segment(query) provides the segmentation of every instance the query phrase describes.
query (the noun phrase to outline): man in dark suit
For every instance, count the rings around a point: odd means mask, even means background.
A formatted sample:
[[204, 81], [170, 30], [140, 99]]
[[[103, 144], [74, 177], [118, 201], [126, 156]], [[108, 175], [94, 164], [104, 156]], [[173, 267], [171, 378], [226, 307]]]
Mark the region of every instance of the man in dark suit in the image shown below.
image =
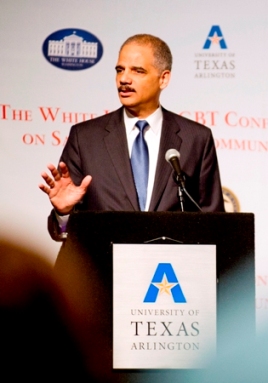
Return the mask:
[[[178, 186], [174, 179], [172, 168], [165, 159], [165, 154], [168, 149], [175, 148], [180, 154], [180, 162], [185, 178], [185, 187], [187, 194], [184, 199], [184, 211], [197, 211], [196, 203], [205, 212], [224, 211], [223, 200], [216, 152], [211, 130], [204, 126], [168, 111], [161, 106], [159, 101], [161, 92], [169, 84], [172, 62], [172, 56], [168, 45], [157, 37], [143, 34], [130, 37], [121, 47], [116, 68], [116, 82], [122, 107], [116, 111], [95, 119], [80, 123], [72, 127], [67, 143], [63, 151], [58, 168], [51, 164], [47, 166], [52, 175], [43, 172], [42, 176], [46, 183], [39, 186], [49, 197], [54, 208], [49, 218], [49, 230], [53, 239], [58, 240], [64, 238], [68, 216], [78, 204], [84, 209], [95, 211], [140, 211], [140, 205], [136, 189], [130, 159], [135, 139], [139, 132], [135, 124], [140, 120], [146, 120], [147, 124], [144, 135], [149, 154], [149, 170], [145, 211], [180, 211], [181, 206], [178, 196]], [[187, 195], [191, 196], [195, 203]]]

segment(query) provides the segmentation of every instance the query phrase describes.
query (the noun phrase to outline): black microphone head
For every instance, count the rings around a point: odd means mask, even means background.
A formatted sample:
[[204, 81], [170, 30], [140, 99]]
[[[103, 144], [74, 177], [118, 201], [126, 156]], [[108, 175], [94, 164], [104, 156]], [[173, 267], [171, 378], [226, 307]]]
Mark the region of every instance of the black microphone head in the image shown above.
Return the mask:
[[171, 159], [175, 157], [178, 157], [176, 158], [180, 159], [180, 153], [175, 149], [171, 149], [167, 150], [167, 151], [165, 155], [165, 158], [167, 162], [170, 162]]

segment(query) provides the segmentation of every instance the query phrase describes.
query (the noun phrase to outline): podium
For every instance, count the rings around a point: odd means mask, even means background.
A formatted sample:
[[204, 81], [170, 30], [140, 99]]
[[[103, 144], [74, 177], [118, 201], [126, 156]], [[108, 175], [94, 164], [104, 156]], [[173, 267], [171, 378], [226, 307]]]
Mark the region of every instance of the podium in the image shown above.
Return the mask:
[[80, 212], [71, 214], [68, 226], [68, 238], [62, 245], [55, 264], [55, 271], [61, 275], [72, 284], [74, 271], [79, 277], [79, 283], [75, 287], [83, 302], [86, 317], [89, 325], [85, 330], [85, 339], [88, 339], [88, 351], [92, 358], [92, 367], [100, 377], [99, 381], [115, 382], [174, 381], [174, 373], [178, 382], [197, 374], [197, 371], [187, 370], [166, 371], [162, 370], [144, 371], [136, 370], [120, 371], [112, 369], [113, 303], [113, 256], [112, 252], [113, 244], [141, 244], [145, 243], [164, 244], [216, 244], [217, 306], [217, 347], [219, 355], [222, 349], [228, 342], [255, 335], [255, 282], [254, 247], [254, 215], [250, 213], [212, 213], [160, 212]]

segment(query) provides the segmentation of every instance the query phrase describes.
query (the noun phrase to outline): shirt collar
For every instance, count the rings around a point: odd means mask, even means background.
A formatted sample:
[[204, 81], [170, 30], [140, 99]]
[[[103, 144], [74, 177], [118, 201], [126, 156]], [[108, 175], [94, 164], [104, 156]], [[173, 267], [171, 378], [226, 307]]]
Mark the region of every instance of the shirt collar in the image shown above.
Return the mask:
[[[158, 107], [154, 112], [145, 119], [148, 123], [153, 132], [156, 134], [158, 133], [161, 127], [163, 118], [162, 109], [161, 107]], [[124, 114], [123, 112], [124, 117], [124, 121], [127, 135], [134, 129], [136, 123], [139, 119], [136, 117], [130, 115], [129, 113], [127, 114], [125, 107], [124, 109]]]

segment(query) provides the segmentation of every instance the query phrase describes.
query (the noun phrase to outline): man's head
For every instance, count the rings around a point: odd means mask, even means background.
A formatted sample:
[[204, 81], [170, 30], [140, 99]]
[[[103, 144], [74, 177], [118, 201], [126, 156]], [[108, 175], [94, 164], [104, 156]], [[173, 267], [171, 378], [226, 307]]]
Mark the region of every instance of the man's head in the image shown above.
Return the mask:
[[154, 66], [158, 69], [160, 73], [166, 70], [171, 71], [172, 67], [172, 55], [170, 49], [166, 43], [158, 37], [148, 34], [138, 34], [128, 38], [122, 45], [120, 49], [120, 52], [125, 45], [132, 43], [149, 47], [152, 49], [154, 58]]
[[169, 48], [166, 43], [157, 37], [146, 34], [139, 34], [131, 37], [126, 40], [120, 48], [118, 60], [116, 67], [117, 74], [116, 79], [120, 100], [125, 107], [133, 114], [140, 118], [145, 118], [150, 114], [154, 112], [159, 105], [159, 99], [161, 91], [168, 85], [172, 64], [172, 56]]

